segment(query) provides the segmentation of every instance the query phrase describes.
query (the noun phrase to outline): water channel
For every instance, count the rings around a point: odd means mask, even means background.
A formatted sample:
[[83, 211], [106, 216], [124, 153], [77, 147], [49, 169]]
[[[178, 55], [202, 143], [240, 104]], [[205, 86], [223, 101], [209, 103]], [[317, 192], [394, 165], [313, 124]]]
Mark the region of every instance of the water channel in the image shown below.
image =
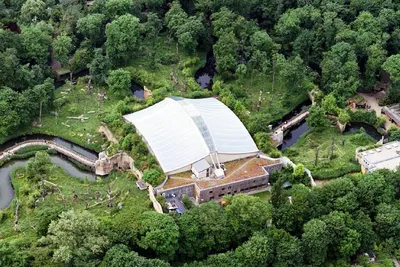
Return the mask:
[[[7, 208], [9, 204], [10, 204], [14, 197], [14, 190], [11, 183], [11, 171], [16, 168], [21, 166], [25, 166], [30, 159], [25, 159], [23, 160], [13, 160], [7, 163], [0, 168], [0, 210]], [[90, 181], [95, 181], [96, 175], [92, 173], [81, 170], [68, 160], [60, 156], [56, 155], [51, 155], [50, 157], [52, 163], [62, 168], [71, 176], [78, 178], [82, 180], [86, 178]]]
[[202, 89], [206, 89], [211, 90], [213, 82], [212, 79], [214, 76], [216, 72], [216, 60], [214, 56], [212, 51], [211, 51], [207, 53], [206, 64], [198, 70], [196, 71], [195, 76], [196, 81], [199, 83]]
[[[54, 142], [89, 158], [95, 160], [98, 158], [96, 152], [89, 150], [78, 145], [58, 137], [51, 136], [43, 134], [35, 134], [33, 135], [27, 135], [12, 139], [0, 145], [0, 152], [1, 152], [21, 142], [31, 140], [49, 140]], [[22, 160], [13, 160], [0, 167], [0, 210], [6, 208], [11, 202], [14, 196], [14, 192], [10, 178], [11, 171], [17, 167], [25, 166], [30, 159], [24, 159]], [[60, 155], [51, 155], [50, 158], [52, 163], [62, 168], [71, 176], [76, 177], [82, 180], [86, 178], [90, 181], [94, 181], [97, 176], [93, 173], [84, 171], [75, 166], [74, 164], [64, 157]]]
[[26, 135], [15, 138], [12, 139], [0, 145], [0, 152], [1, 152], [13, 146], [18, 143], [25, 141], [32, 140], [47, 140], [52, 141], [58, 144], [76, 152], [90, 159], [96, 160], [98, 159], [98, 155], [95, 151], [84, 148], [76, 144], [61, 138], [44, 134], [34, 134], [30, 135]]

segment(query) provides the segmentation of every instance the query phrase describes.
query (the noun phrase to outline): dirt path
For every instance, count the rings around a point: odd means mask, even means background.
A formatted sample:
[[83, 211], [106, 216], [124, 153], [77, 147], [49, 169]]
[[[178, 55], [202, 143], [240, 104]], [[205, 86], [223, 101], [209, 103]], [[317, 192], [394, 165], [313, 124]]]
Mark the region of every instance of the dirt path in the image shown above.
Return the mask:
[[107, 140], [113, 143], [118, 143], [118, 141], [112, 133], [108, 128], [107, 126], [103, 125], [102, 124], [99, 128], [98, 132], [102, 133], [106, 136]]
[[[359, 95], [363, 97], [367, 105], [371, 106], [371, 109], [376, 111], [377, 116], [381, 116], [382, 114], [382, 109], [383, 107], [379, 105], [379, 102], [382, 97], [383, 97], [381, 93], [371, 94], [362, 93], [358, 93]], [[390, 122], [388, 118], [385, 115], [386, 120], [385, 127], [385, 129], [389, 129], [390, 127], [390, 126], [394, 125], [394, 124]]]

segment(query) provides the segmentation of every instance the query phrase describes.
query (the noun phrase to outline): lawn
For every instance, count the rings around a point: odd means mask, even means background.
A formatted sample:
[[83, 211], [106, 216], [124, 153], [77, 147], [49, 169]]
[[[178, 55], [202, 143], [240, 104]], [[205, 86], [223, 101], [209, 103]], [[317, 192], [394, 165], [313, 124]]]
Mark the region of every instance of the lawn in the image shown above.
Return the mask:
[[[78, 82], [78, 84], [73, 86], [66, 84], [59, 88], [55, 92], [55, 99], [64, 99], [64, 104], [59, 110], [57, 119], [54, 111], [43, 114], [41, 122], [34, 126], [28, 126], [11, 136], [4, 137], [0, 137], [0, 144], [11, 138], [26, 134], [31, 134], [38, 133], [58, 136], [71, 141], [80, 145], [99, 152], [104, 141], [103, 137], [97, 132], [100, 125], [100, 121], [98, 117], [98, 112], [97, 89], [90, 94], [85, 90], [86, 84], [82, 82]], [[109, 96], [103, 102], [101, 107], [102, 112], [113, 107], [118, 101]], [[82, 116], [88, 119], [83, 120], [73, 119], [67, 117], [77, 117]]]
[[[151, 209], [151, 202], [148, 198], [148, 190], [140, 191], [135, 184], [136, 180], [133, 175], [127, 172], [123, 173], [119, 172], [114, 173], [105, 178], [100, 178], [95, 182], [89, 182], [80, 180], [70, 176], [60, 167], [53, 165], [46, 180], [57, 185], [53, 194], [51, 191], [51, 185], [47, 184], [47, 191], [49, 192], [44, 201], [40, 198], [41, 186], [39, 182], [36, 185], [27, 180], [24, 167], [14, 169], [12, 173], [12, 183], [15, 190], [15, 196], [21, 203], [19, 211], [19, 232], [15, 232], [13, 228], [14, 215], [16, 204], [16, 199], [14, 199], [11, 205], [6, 209], [0, 212], [0, 232], [3, 240], [8, 240], [14, 243], [28, 243], [37, 239], [35, 227], [38, 223], [40, 216], [40, 212], [46, 209], [59, 210], [85, 210], [87, 203], [91, 207], [87, 210], [101, 220], [108, 220], [117, 221], [121, 218], [129, 218], [130, 221], [134, 221], [143, 212]], [[106, 193], [110, 185], [112, 191], [113, 203], [113, 207], [107, 207], [108, 202]], [[36, 199], [39, 199], [37, 207], [33, 208]], [[100, 205], [94, 206], [96, 202], [99, 202], [107, 200]], [[100, 192], [97, 201], [95, 198], [96, 192]], [[122, 203], [122, 208], [118, 209], [118, 203]], [[78, 196], [74, 201], [73, 192]]]
[[[313, 177], [317, 179], [324, 179], [340, 177], [348, 173], [360, 171], [360, 166], [355, 160], [355, 151], [357, 147], [374, 144], [376, 141], [364, 132], [357, 132], [341, 134], [336, 128], [331, 127], [319, 132], [310, 131], [306, 133], [291, 147], [283, 151], [284, 155], [288, 157], [297, 164], [301, 163], [311, 170]], [[316, 163], [316, 150], [318, 150], [318, 159]]]
[[253, 194], [251, 195], [258, 197], [262, 200], [265, 201], [269, 201], [271, 197], [271, 192], [269, 191], [263, 191], [265, 192], [261, 192]]
[[[268, 115], [270, 123], [271, 122], [281, 119], [281, 118], [307, 99], [307, 91], [304, 89], [295, 89], [299, 91], [294, 91], [286, 87], [279, 77], [276, 78], [274, 91], [272, 88], [271, 78], [263, 74], [253, 74], [252, 77], [247, 77], [243, 79], [239, 79], [226, 82], [227, 85], [231, 85], [236, 88], [240, 88], [248, 110], [253, 114], [259, 112]], [[257, 112], [257, 107], [260, 91], [262, 91], [262, 100], [260, 110]]]

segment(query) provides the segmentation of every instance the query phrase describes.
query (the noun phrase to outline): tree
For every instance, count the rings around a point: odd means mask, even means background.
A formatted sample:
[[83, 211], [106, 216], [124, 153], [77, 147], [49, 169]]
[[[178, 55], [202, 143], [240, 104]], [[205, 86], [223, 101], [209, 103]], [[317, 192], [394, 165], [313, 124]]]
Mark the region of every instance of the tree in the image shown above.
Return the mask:
[[140, 28], [139, 19], [129, 14], [118, 17], [117, 19], [106, 25], [106, 38], [107, 36], [106, 46], [107, 54], [112, 60], [117, 62], [123, 60], [121, 61], [127, 62], [131, 58], [137, 47], [139, 40], [140, 32]]
[[22, 5], [21, 10], [21, 20], [27, 24], [29, 24], [33, 22], [39, 21], [46, 18], [47, 14], [46, 7], [46, 5], [43, 1], [39, 0], [28, 0]]
[[295, 267], [302, 266], [303, 258], [301, 248], [301, 244], [299, 239], [290, 235], [290, 234], [285, 231], [281, 229], [271, 228], [267, 233], [267, 237], [271, 240], [275, 249], [274, 253], [274, 257], [273, 266], [280, 266]]
[[1, 116], [0, 125], [0, 135], [4, 136], [8, 136], [10, 134], [20, 126], [21, 122], [20, 118], [21, 114], [19, 114], [17, 109], [15, 103], [17, 103], [19, 97], [18, 93], [7, 87], [2, 87], [4, 88], [0, 88], [0, 112]]
[[279, 71], [279, 75], [285, 84], [287, 88], [292, 88], [297, 89], [302, 88], [302, 84], [305, 77], [305, 72], [304, 63], [300, 56], [298, 56], [287, 59], [281, 54], [277, 54], [277, 60], [276, 64]]
[[331, 255], [337, 258], [342, 258], [347, 260], [357, 252], [360, 246], [360, 234], [355, 230], [350, 227], [352, 224], [352, 220], [349, 214], [341, 213], [343, 212], [334, 211], [329, 214], [321, 217], [321, 220], [326, 223], [327, 235], [329, 237], [329, 241], [328, 250]]
[[113, 19], [119, 16], [120, 16], [131, 13], [131, 12], [133, 8], [133, 1], [131, 0], [107, 0], [106, 3], [106, 11], [109, 18]]
[[383, 64], [382, 66], [385, 71], [389, 72], [391, 81], [395, 83], [399, 83], [400, 81], [400, 54], [389, 56]]
[[309, 115], [307, 119], [308, 125], [313, 128], [317, 131], [320, 131], [329, 125], [329, 122], [327, 118], [326, 117], [325, 111], [323, 108], [316, 106], [312, 106], [309, 110]]
[[236, 59], [238, 47], [238, 42], [233, 32], [226, 32], [219, 38], [217, 42], [214, 46], [214, 52], [216, 59], [216, 68], [219, 73], [225, 77], [229, 76], [235, 71], [237, 64], [237, 59]]
[[111, 70], [106, 82], [109, 87], [110, 92], [115, 95], [119, 97], [124, 97], [128, 92], [130, 88], [131, 84], [131, 77], [130, 72], [122, 69], [119, 69], [115, 70]]
[[104, 84], [106, 80], [107, 74], [109, 70], [111, 67], [111, 63], [109, 57], [103, 55], [103, 51], [100, 47], [99, 49], [95, 49], [93, 59], [89, 65], [88, 64], [90, 74], [92, 77], [95, 84], [100, 85]]
[[395, 190], [392, 184], [387, 183], [382, 175], [378, 172], [376, 173], [371, 173], [362, 177], [359, 181], [357, 185], [356, 192], [357, 198], [361, 208], [367, 214], [374, 214], [378, 205], [382, 203], [391, 203], [394, 199], [395, 194]]
[[31, 257], [30, 257], [23, 251], [14, 246], [9, 244], [10, 243], [3, 241], [5, 242], [0, 242], [0, 266], [17, 267], [24, 267], [31, 266]]
[[86, 211], [79, 212], [72, 210], [61, 213], [58, 220], [51, 222], [48, 229], [48, 234], [46, 238], [50, 245], [54, 247], [53, 259], [57, 262], [61, 262], [67, 264], [79, 263], [82, 264], [91, 262], [96, 260], [95, 256], [101, 254], [108, 245], [108, 241], [106, 236], [101, 235], [100, 230], [100, 225], [93, 215]]
[[152, 169], [148, 169], [143, 172], [143, 180], [148, 183], [149, 183], [154, 186], [157, 186], [160, 182], [161, 174], [158, 170]]
[[29, 60], [33, 60], [39, 64], [45, 65], [47, 63], [47, 59], [49, 55], [49, 48], [51, 45], [51, 39], [49, 35], [41, 30], [37, 27], [31, 26], [32, 27], [27, 27], [22, 30], [21, 37], [21, 42], [25, 52], [24, 56], [26, 56]]
[[136, 266], [157, 267], [166, 267], [170, 266], [169, 264], [160, 260], [156, 259], [147, 259], [139, 255], [135, 252], [130, 250], [126, 245], [119, 244], [114, 246], [108, 250], [100, 266], [101, 267], [132, 267]]
[[32, 92], [39, 104], [39, 124], [41, 121], [42, 111], [44, 105], [45, 107], [50, 103], [51, 103], [54, 98], [54, 86], [53, 82], [51, 78], [47, 78], [43, 84], [37, 85], [32, 89]]
[[169, 215], [157, 213], [152, 211], [144, 212], [140, 217], [140, 223], [137, 243], [139, 247], [154, 253], [160, 258], [168, 260], [173, 258], [178, 247], [179, 229], [173, 218]]
[[70, 67], [72, 72], [74, 72], [86, 69], [91, 62], [92, 59], [94, 55], [92, 50], [91, 50], [87, 48], [81, 48], [77, 50], [76, 50], [75, 54], [74, 54], [72, 62]]
[[47, 173], [49, 168], [49, 164], [51, 163], [50, 158], [50, 157], [46, 152], [42, 151], [38, 151], [33, 158], [29, 159], [26, 169], [26, 171], [27, 177], [36, 181], [40, 180], [40, 179], [44, 178]]
[[271, 142], [271, 139], [268, 133], [264, 132], [259, 132], [254, 135], [254, 139], [256, 143], [258, 148], [264, 153], [269, 153], [275, 149], [275, 148]]
[[345, 99], [355, 94], [356, 90], [359, 86], [358, 71], [358, 66], [355, 53], [353, 47], [349, 44], [344, 42], [340, 42], [331, 47], [330, 51], [327, 52], [321, 64], [322, 70], [322, 81], [324, 90], [326, 93], [333, 92], [337, 98]]
[[238, 247], [235, 251], [235, 256], [238, 262], [240, 262], [241, 266], [269, 266], [273, 262], [274, 252], [273, 242], [266, 236], [260, 234], [256, 234], [250, 238], [247, 242]]
[[170, 8], [166, 14], [165, 15], [165, 20], [168, 28], [172, 34], [172, 35], [176, 36], [177, 33], [181, 26], [185, 24], [187, 20], [188, 16], [187, 14], [182, 8], [179, 2], [180, 1], [173, 1], [171, 4]]
[[232, 229], [235, 233], [236, 238], [235, 241], [239, 243], [248, 238], [254, 233], [262, 230], [266, 228], [269, 220], [271, 219], [271, 206], [266, 202], [257, 197], [246, 195], [237, 195], [227, 199], [229, 204], [225, 209], [227, 213], [230, 223], [231, 221]]
[[376, 231], [379, 236], [382, 240], [389, 239], [393, 239], [397, 245], [399, 245], [400, 229], [399, 223], [400, 217], [400, 212], [399, 208], [391, 204], [381, 203], [377, 208], [377, 214], [375, 219], [376, 227]]
[[72, 44], [72, 39], [68, 36], [64, 34], [60, 34], [53, 42], [53, 46], [54, 58], [60, 61], [61, 64], [64, 65], [68, 64], [69, 57], [73, 47]]
[[302, 244], [305, 261], [312, 266], [323, 266], [326, 262], [327, 255], [328, 249], [329, 237], [327, 234], [327, 228], [326, 224], [322, 221], [318, 219], [314, 219], [307, 222], [304, 226], [304, 228], [301, 241], [302, 241]]
[[377, 44], [373, 44], [367, 48], [367, 52], [368, 58], [366, 65], [364, 84], [366, 88], [373, 88], [379, 75], [381, 71], [382, 64], [385, 62], [386, 56], [386, 50], [383, 49], [381, 45]]
[[305, 172], [305, 168], [303, 164], [300, 163], [296, 165], [293, 171], [293, 174], [295, 178], [300, 178], [304, 176]]
[[86, 37], [94, 44], [100, 44], [103, 40], [104, 39], [105, 15], [103, 14], [91, 14], [79, 19], [77, 22], [77, 28], [78, 32], [82, 34]]
[[49, 226], [51, 222], [57, 220], [61, 212], [62, 212], [60, 208], [56, 207], [49, 207], [39, 211], [39, 215], [38, 217], [39, 219], [36, 226], [36, 231], [39, 237], [40, 236], [46, 236], [48, 231]]
[[187, 211], [181, 215], [177, 221], [180, 230], [179, 245], [179, 251], [184, 257], [192, 259], [201, 259], [213, 253], [225, 251], [229, 248], [232, 240], [232, 236], [227, 214], [221, 206], [214, 202], [208, 202]]
[[336, 97], [331, 93], [324, 97], [324, 98], [322, 101], [321, 107], [325, 110], [325, 112], [332, 115], [336, 115], [338, 113], [338, 109]]
[[340, 123], [343, 124], [345, 124], [351, 121], [349, 120], [351, 119], [349, 114], [346, 110], [342, 109], [340, 109], [339, 112], [338, 118]]
[[202, 21], [200, 17], [199, 17], [192, 16], [187, 19], [185, 23], [179, 27], [176, 33], [177, 39], [178, 39], [178, 43], [188, 50], [190, 51], [194, 51], [197, 47], [198, 45], [198, 41], [204, 34], [205, 29], [202, 23]]

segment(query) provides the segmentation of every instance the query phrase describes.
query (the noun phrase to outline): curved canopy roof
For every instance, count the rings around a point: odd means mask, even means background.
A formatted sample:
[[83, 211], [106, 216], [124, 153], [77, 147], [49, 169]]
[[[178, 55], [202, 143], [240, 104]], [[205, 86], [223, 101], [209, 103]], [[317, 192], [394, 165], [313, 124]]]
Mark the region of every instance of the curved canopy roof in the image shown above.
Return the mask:
[[212, 152], [223, 154], [243, 154], [259, 152], [249, 133], [237, 116], [226, 106], [215, 98], [195, 99], [188, 99], [177, 97], [171, 97], [143, 110], [130, 114], [124, 116], [125, 119], [135, 125], [136, 129], [143, 137], [155, 155], [161, 166], [166, 173], [179, 169], [198, 161], [207, 156]]

